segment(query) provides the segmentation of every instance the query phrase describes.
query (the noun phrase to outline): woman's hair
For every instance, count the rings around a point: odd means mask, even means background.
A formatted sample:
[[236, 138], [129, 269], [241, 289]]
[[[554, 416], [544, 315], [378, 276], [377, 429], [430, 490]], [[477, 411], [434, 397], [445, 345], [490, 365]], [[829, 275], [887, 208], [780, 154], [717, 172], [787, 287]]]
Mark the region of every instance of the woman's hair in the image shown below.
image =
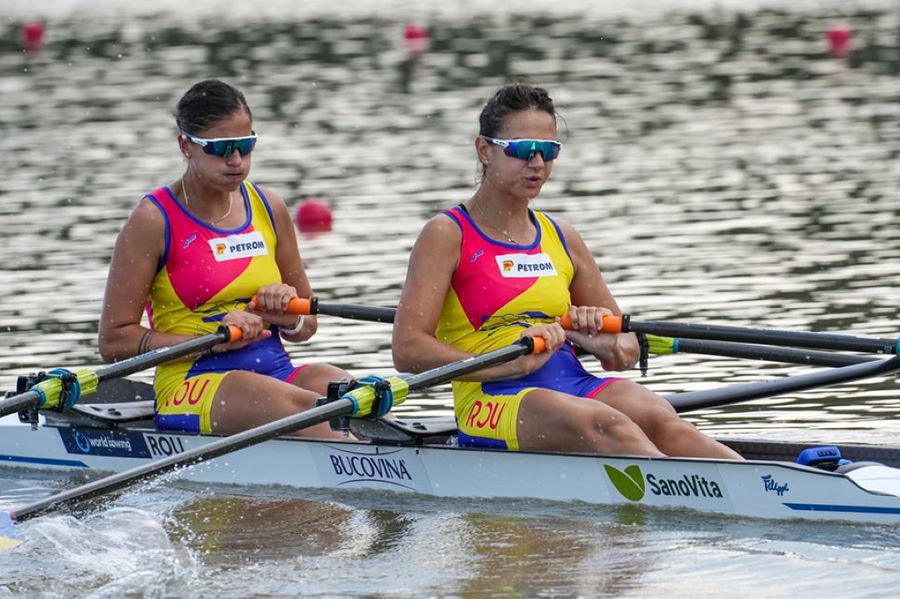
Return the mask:
[[521, 84], [510, 84], [499, 89], [483, 108], [479, 118], [480, 129], [478, 134], [489, 137], [496, 137], [503, 126], [505, 118], [509, 115], [523, 110], [532, 109], [546, 112], [556, 120], [557, 116], [552, 100], [545, 89]]
[[244, 111], [252, 119], [252, 113], [243, 95], [239, 90], [228, 84], [216, 79], [208, 79], [194, 84], [179, 100], [174, 116], [179, 129], [196, 136], [201, 132], [218, 122], [239, 112]]

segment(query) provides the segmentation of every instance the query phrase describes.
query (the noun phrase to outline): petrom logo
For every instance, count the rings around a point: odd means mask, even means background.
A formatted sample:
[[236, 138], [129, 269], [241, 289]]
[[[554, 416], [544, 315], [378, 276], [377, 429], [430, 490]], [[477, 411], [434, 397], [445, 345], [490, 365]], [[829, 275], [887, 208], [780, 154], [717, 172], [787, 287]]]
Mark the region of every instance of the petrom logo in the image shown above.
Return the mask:
[[638, 501], [642, 499], [645, 493], [645, 486], [644, 477], [640, 469], [637, 465], [632, 465], [625, 468], [624, 472], [616, 468], [609, 465], [604, 465], [604, 468], [610, 480], [622, 496], [632, 501]]

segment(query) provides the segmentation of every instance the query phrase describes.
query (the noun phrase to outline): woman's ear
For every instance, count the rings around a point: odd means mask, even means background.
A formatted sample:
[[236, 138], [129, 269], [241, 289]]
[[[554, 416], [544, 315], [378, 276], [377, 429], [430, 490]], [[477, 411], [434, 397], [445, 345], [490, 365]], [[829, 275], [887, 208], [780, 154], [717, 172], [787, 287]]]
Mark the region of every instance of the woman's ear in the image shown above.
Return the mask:
[[475, 147], [478, 158], [481, 163], [486, 166], [490, 164], [490, 152], [489, 154], [490, 144], [481, 137], [479, 136], [475, 138]]
[[185, 159], [191, 159], [191, 153], [189, 149], [189, 141], [181, 134], [179, 134], [177, 139], [178, 139], [179, 148]]

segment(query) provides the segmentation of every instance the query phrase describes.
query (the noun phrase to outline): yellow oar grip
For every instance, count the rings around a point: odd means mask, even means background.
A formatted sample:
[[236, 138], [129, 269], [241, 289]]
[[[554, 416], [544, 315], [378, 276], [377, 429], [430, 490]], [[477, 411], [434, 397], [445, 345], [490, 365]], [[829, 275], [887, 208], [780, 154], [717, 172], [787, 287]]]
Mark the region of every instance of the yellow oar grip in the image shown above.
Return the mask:
[[[398, 405], [404, 402], [408, 396], [409, 388], [408, 384], [403, 378], [393, 377], [385, 379], [377, 379], [373, 377], [359, 380], [362, 385], [342, 395], [342, 399], [349, 399], [355, 403], [355, 409], [350, 415], [354, 417], [363, 417], [371, 414], [376, 401], [376, 393], [382, 393], [381, 403], [378, 416], [384, 416], [394, 405]], [[379, 383], [387, 383], [387, 388], [382, 390], [378, 388]]]
[[648, 348], [650, 353], [661, 355], [672, 354], [677, 353], [676, 339], [669, 337], [663, 337], [647, 334]]
[[82, 370], [74, 373], [66, 369], [54, 369], [47, 373], [48, 378], [34, 385], [31, 390], [35, 391], [40, 397], [38, 407], [44, 409], [57, 408], [61, 406], [61, 399], [66, 393], [65, 408], [74, 405], [80, 397], [96, 393], [99, 381], [96, 372], [89, 370]]

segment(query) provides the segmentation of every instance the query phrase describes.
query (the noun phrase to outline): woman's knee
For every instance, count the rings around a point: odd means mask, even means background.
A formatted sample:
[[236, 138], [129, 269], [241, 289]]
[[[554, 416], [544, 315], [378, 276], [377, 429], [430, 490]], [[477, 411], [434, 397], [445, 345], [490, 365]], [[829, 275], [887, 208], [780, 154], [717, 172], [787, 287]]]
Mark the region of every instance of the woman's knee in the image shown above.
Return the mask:
[[318, 394], [323, 395], [327, 393], [329, 383], [339, 381], [352, 379], [349, 373], [335, 366], [328, 364], [311, 364], [301, 369], [291, 382], [296, 387], [310, 390]]
[[599, 412], [584, 424], [590, 428], [590, 432], [604, 440], [608, 440], [617, 445], [639, 443], [646, 441], [646, 436], [639, 426], [625, 414], [611, 408]]

